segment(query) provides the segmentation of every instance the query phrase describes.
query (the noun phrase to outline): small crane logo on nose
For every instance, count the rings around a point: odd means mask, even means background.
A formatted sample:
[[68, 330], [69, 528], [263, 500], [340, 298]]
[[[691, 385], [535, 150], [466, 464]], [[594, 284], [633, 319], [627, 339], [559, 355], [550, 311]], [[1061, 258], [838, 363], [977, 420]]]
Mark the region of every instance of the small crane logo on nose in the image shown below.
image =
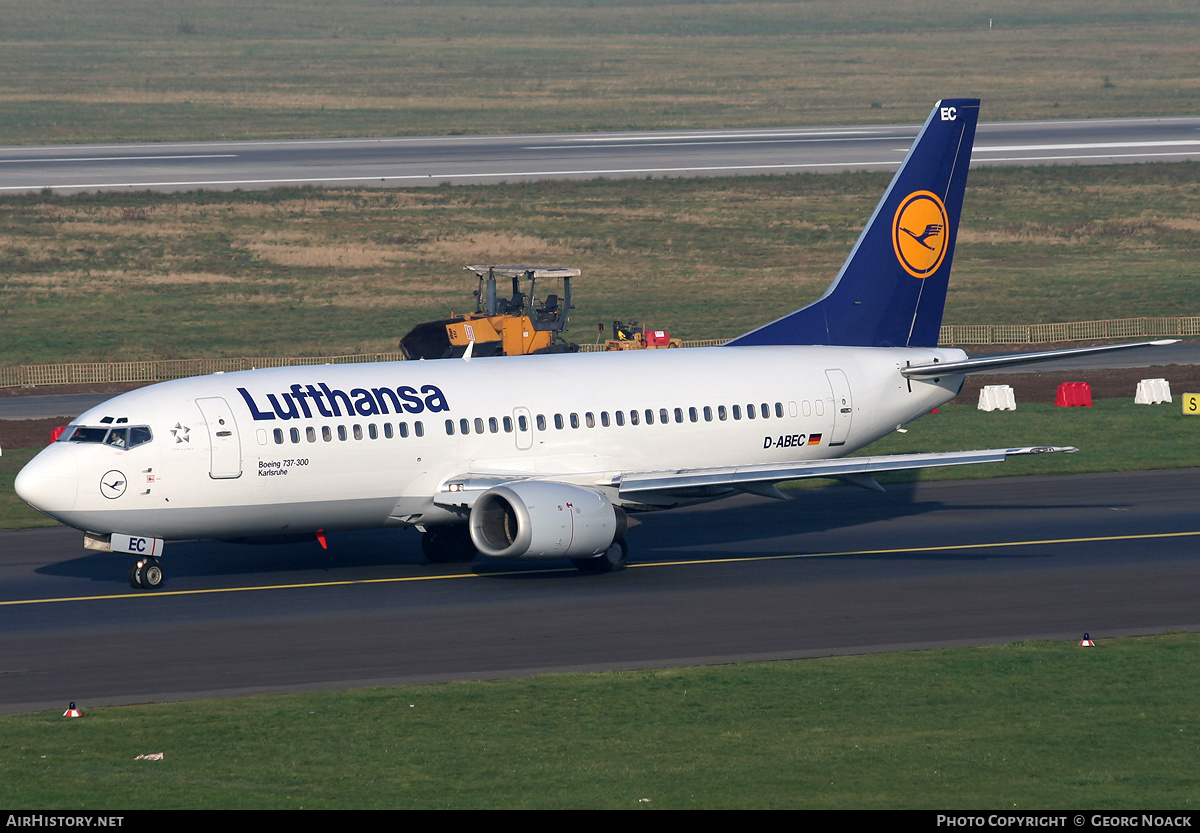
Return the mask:
[[103, 475], [100, 481], [100, 490], [102, 495], [109, 499], [117, 499], [123, 495], [127, 486], [127, 480], [125, 476], [122, 472], [115, 470], [110, 470]]

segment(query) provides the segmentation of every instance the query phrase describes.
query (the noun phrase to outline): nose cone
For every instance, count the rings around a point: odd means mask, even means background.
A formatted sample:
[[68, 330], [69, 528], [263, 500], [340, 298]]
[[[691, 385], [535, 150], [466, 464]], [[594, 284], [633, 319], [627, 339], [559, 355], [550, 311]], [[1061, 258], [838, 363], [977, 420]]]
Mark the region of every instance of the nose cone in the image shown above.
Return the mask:
[[51, 517], [57, 517], [57, 513], [71, 511], [75, 506], [78, 488], [78, 467], [73, 450], [67, 443], [55, 443], [42, 451], [18, 473], [14, 486], [17, 495], [28, 504]]

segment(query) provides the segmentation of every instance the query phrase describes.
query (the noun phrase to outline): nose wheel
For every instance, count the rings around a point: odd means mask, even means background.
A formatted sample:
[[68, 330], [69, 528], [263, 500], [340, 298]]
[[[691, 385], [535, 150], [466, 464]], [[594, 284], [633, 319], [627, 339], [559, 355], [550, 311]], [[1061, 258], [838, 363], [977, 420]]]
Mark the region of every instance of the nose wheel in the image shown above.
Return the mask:
[[165, 580], [165, 573], [158, 559], [153, 557], [146, 557], [135, 560], [129, 570], [129, 580], [131, 587], [137, 589], [154, 590], [159, 588]]

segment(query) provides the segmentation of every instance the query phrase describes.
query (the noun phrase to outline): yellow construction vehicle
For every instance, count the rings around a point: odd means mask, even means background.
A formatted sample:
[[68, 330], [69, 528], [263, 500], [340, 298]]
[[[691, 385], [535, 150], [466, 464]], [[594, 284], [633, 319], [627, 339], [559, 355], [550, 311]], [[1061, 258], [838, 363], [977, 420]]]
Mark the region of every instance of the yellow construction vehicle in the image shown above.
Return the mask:
[[[439, 320], [418, 324], [401, 339], [400, 348], [406, 359], [436, 359], [461, 357], [473, 341], [472, 356], [519, 355], [542, 353], [576, 352], [579, 346], [566, 343], [560, 336], [567, 325], [571, 302], [571, 279], [580, 276], [579, 269], [520, 265], [472, 265], [464, 268], [477, 276], [476, 311]], [[511, 297], [500, 297], [497, 284], [499, 278], [511, 278]], [[552, 282], [553, 292], [540, 299], [536, 295], [538, 280]]]
[[613, 321], [613, 337], [606, 340], [604, 350], [610, 351], [673, 348], [681, 348], [681, 339], [673, 338], [664, 330], [646, 330], [636, 322], [625, 323], [618, 321]]

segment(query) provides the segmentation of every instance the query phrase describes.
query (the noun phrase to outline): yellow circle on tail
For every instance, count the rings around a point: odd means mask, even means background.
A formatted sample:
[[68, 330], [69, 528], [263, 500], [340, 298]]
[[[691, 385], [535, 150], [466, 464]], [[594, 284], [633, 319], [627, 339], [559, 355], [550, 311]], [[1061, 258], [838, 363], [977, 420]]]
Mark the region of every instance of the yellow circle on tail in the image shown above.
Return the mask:
[[944, 258], [949, 242], [947, 213], [942, 200], [932, 192], [918, 191], [912, 193], [902, 200], [895, 214], [892, 231], [892, 242], [897, 259], [906, 272], [917, 278], [924, 278], [936, 271]]

